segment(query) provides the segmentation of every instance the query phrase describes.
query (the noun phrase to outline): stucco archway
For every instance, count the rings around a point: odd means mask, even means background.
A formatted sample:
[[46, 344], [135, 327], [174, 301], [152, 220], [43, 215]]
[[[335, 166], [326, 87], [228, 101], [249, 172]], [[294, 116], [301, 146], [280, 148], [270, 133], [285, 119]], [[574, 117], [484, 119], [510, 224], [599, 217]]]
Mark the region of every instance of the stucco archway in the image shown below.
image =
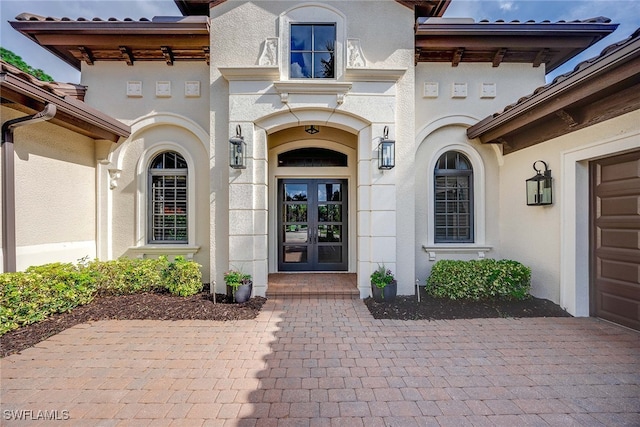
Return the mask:
[[[395, 188], [391, 176], [384, 176], [374, 165], [378, 140], [373, 135], [382, 134], [382, 125], [374, 125], [359, 117], [331, 109], [313, 108], [298, 108], [265, 116], [251, 123], [252, 132], [248, 132], [247, 122], [229, 123], [231, 129], [240, 124], [243, 128], [248, 149], [248, 170], [229, 172], [229, 264], [249, 269], [254, 278], [254, 288], [257, 295], [265, 294], [269, 272], [274, 271], [273, 223], [269, 223], [270, 213], [269, 202], [273, 203], [275, 178], [270, 161], [270, 154], [276, 154], [278, 150], [269, 152], [271, 138], [282, 132], [312, 124], [352, 135], [353, 139], [351, 146], [334, 141], [330, 144], [333, 148], [350, 154], [352, 161], [352, 170], [348, 174], [353, 199], [351, 217], [353, 234], [349, 270], [358, 273], [358, 284], [361, 297], [367, 297], [370, 292], [369, 276], [372, 266], [382, 261], [395, 268], [396, 245], [395, 228]], [[289, 147], [310, 146], [318, 143], [293, 139], [288, 140]], [[391, 225], [393, 229], [385, 230], [384, 225], [372, 226], [375, 221]], [[372, 199], [387, 202], [377, 207], [372, 205]]]

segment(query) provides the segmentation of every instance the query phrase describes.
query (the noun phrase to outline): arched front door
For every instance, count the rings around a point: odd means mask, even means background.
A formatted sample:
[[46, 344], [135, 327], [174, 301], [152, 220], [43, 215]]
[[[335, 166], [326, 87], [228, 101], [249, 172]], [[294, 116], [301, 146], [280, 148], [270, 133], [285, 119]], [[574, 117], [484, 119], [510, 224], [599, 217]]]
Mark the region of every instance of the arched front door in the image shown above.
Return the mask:
[[348, 214], [347, 179], [278, 179], [278, 267], [280, 271], [344, 271], [348, 270], [347, 220]]

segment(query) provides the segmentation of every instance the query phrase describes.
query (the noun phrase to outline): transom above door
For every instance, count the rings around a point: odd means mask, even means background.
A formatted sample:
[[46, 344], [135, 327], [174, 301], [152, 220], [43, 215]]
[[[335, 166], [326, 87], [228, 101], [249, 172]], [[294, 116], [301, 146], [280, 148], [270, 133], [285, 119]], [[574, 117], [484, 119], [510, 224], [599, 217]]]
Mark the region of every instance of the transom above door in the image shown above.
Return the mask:
[[278, 267], [280, 271], [346, 271], [348, 267], [347, 224], [348, 213], [347, 180], [339, 179], [279, 179], [278, 184]]

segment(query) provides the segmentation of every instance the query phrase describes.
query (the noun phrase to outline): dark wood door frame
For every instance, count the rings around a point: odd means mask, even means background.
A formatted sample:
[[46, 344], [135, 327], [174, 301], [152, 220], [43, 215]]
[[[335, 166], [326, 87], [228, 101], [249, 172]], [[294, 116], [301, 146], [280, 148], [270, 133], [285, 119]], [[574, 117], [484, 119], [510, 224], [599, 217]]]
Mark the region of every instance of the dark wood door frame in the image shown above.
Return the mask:
[[[278, 242], [278, 271], [348, 271], [348, 180], [329, 178], [306, 179], [294, 178], [278, 179], [278, 220], [277, 224]], [[296, 197], [285, 198], [285, 188], [288, 184], [304, 190], [305, 194], [301, 193]], [[328, 194], [336, 185], [340, 185], [340, 194], [335, 196]]]

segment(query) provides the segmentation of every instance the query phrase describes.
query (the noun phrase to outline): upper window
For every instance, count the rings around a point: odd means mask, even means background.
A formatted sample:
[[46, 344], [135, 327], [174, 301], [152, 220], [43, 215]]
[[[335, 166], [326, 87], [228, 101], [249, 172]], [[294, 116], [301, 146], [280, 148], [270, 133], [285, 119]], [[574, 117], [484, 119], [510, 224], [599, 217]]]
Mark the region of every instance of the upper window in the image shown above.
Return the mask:
[[335, 54], [336, 28], [335, 24], [292, 24], [290, 30], [290, 78], [335, 78]]
[[471, 164], [466, 156], [456, 151], [448, 151], [439, 158], [436, 164], [434, 172], [435, 216], [435, 230], [434, 243], [473, 243], [473, 172]]
[[150, 188], [148, 206], [149, 218], [149, 243], [188, 243], [187, 204], [187, 183], [188, 169], [186, 161], [178, 152], [167, 151], [156, 155], [149, 166], [149, 176]]

